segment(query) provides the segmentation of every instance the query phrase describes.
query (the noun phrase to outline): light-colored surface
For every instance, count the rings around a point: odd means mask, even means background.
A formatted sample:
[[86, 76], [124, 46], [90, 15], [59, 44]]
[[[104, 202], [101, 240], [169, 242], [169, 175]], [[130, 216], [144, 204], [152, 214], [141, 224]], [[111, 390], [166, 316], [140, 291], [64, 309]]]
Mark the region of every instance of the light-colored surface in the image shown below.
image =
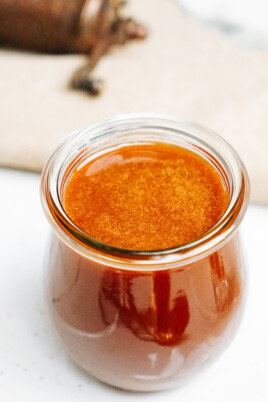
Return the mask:
[[154, 112], [171, 114], [206, 125], [221, 134], [237, 149], [248, 167], [252, 185], [252, 198], [260, 202], [268, 202], [268, 135], [268, 120], [266, 115], [268, 107], [268, 51], [243, 50], [236, 47], [216, 30], [182, 14], [175, 0], [134, 0], [130, 3], [133, 8], [132, 14], [148, 26], [150, 33], [147, 40], [117, 49], [102, 59], [95, 73], [106, 80], [105, 94], [97, 99], [90, 99], [87, 95], [67, 90], [67, 83], [73, 71], [84, 62], [81, 56], [44, 56], [4, 51], [0, 51], [0, 87], [1, 95], [0, 112], [1, 116], [0, 125], [1, 146], [0, 151], [0, 164], [38, 170], [61, 140], [70, 132], [80, 127], [115, 114], [130, 112]]
[[267, 0], [201, 0], [177, 0], [179, 5], [183, 6], [186, 10], [209, 23], [215, 24], [226, 33], [232, 36], [232, 40], [244, 46], [251, 47], [264, 48], [268, 48], [268, 28], [267, 21], [268, 5]]
[[187, 385], [182, 388], [160, 393], [140, 394], [123, 392], [104, 385], [87, 376], [71, 362], [51, 331], [45, 307], [43, 292], [43, 274], [42, 263], [48, 230], [48, 226], [42, 212], [39, 199], [39, 175], [8, 170], [0, 169], [1, 196], [0, 201], [1, 220], [0, 255], [1, 266], [0, 275], [0, 402], [59, 402], [80, 402], [97, 401], [110, 402], [129, 401], [176, 402], [180, 401], [187, 402], [204, 401], [208, 402], [245, 401], [264, 402], [268, 400], [267, 376], [268, 366], [268, 349], [267, 288], [268, 278], [267, 243], [268, 208], [251, 206], [243, 224], [242, 233], [249, 273], [249, 295], [244, 319], [239, 332], [231, 346], [214, 366]]

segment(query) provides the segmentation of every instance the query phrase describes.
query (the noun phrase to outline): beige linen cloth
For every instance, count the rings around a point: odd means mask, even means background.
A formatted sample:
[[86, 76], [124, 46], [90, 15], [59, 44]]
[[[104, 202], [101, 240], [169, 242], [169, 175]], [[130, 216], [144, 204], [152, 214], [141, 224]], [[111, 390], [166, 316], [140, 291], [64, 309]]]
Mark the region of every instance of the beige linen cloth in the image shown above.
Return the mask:
[[84, 62], [84, 58], [80, 56], [54, 56], [27, 54], [4, 50], [0, 51], [0, 165], [40, 171], [49, 156], [56, 146], [71, 131], [115, 114], [133, 112], [154, 112], [170, 114], [206, 125], [220, 134], [234, 146], [244, 161], [249, 171], [252, 189], [252, 201], [268, 204], [268, 51], [243, 50], [236, 47], [214, 29], [203, 25], [192, 18], [181, 13], [176, 3], [170, 0], [131, 0], [131, 14], [147, 25], [150, 33], [147, 40], [116, 49], [102, 59], [95, 72], [96, 76], [103, 77], [106, 81], [105, 91], [100, 98], [91, 98], [84, 94], [69, 90], [67, 84], [72, 72]]

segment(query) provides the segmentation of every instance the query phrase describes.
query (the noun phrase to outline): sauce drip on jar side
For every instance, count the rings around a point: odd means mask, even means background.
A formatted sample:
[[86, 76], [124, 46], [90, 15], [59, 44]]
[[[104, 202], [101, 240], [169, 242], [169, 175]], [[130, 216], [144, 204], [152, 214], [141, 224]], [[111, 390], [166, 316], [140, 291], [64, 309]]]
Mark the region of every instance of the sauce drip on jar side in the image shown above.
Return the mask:
[[191, 242], [199, 238], [217, 223], [224, 213], [228, 204], [228, 195], [225, 189], [220, 176], [216, 169], [204, 159], [193, 152], [177, 146], [159, 143], [154, 144], [125, 146], [102, 155], [74, 171], [66, 187], [64, 201], [65, 210], [72, 221], [85, 232], [101, 242], [120, 248], [138, 250], [157, 250], [175, 247]]

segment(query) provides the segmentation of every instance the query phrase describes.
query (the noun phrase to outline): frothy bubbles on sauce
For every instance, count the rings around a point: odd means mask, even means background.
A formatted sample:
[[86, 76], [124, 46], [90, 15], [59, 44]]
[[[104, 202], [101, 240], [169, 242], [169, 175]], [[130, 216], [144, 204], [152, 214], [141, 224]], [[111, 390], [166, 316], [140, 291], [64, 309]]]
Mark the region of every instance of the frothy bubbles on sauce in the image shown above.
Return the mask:
[[224, 213], [228, 204], [228, 195], [225, 189], [220, 176], [216, 169], [204, 159], [193, 152], [177, 146], [159, 143], [159, 144], [125, 146], [100, 156], [79, 169], [74, 171], [66, 187], [64, 201], [65, 210], [69, 217], [79, 228], [99, 241], [112, 246], [126, 249], [141, 250], [157, 250], [175, 247], [191, 242], [199, 238], [217, 223]]

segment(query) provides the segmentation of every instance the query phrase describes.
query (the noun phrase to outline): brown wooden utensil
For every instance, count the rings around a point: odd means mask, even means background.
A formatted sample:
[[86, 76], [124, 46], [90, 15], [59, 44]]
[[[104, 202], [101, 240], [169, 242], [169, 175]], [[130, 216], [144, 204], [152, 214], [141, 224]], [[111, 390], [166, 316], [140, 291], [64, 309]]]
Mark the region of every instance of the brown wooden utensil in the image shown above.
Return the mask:
[[146, 29], [131, 18], [122, 16], [122, 8], [126, 2], [119, 0], [4, 0], [0, 0], [0, 44], [6, 46], [20, 48], [25, 50], [56, 54], [73, 53], [90, 55], [88, 64], [76, 71], [70, 82], [73, 88], [84, 90], [93, 95], [99, 94], [103, 83], [98, 79], [94, 79], [90, 74], [101, 57], [115, 44], [123, 44], [133, 39], [143, 39], [146, 35]]

